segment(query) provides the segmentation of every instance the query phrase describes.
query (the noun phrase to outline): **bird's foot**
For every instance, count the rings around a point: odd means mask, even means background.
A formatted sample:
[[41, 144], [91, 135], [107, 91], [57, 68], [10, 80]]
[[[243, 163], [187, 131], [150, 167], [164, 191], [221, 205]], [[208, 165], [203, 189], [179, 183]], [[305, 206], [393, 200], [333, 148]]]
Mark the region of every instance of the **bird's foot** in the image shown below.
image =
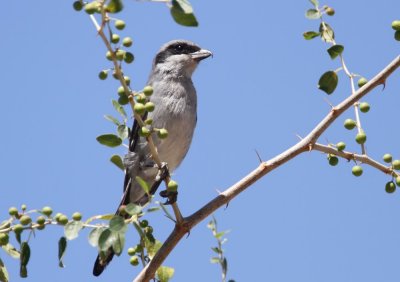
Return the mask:
[[164, 205], [169, 205], [174, 204], [177, 200], [178, 192], [176, 191], [172, 191], [164, 190], [159, 193], [160, 196], [167, 199]]

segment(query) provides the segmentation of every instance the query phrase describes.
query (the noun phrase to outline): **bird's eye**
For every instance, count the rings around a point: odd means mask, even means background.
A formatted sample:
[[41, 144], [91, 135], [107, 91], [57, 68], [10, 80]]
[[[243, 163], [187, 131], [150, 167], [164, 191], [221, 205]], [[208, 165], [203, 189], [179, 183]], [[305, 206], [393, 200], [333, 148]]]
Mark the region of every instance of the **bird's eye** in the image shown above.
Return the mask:
[[181, 45], [177, 45], [176, 48], [177, 51], [182, 51], [183, 50], [183, 46]]

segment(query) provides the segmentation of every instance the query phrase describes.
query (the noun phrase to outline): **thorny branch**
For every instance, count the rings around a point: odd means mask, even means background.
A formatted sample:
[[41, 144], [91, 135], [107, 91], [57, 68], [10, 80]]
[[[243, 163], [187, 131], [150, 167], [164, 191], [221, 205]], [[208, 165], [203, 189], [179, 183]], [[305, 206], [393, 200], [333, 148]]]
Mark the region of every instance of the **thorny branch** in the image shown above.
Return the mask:
[[184, 217], [182, 222], [177, 222], [171, 233], [157, 253], [149, 263], [139, 274], [133, 281], [138, 282], [148, 281], [154, 277], [157, 270], [186, 233], [220, 207], [227, 204], [234, 198], [268, 173], [302, 153], [308, 151], [315, 150], [334, 154], [340, 157], [357, 160], [374, 167], [385, 173], [393, 173], [392, 169], [381, 164], [365, 155], [357, 155], [345, 152], [340, 152], [333, 148], [316, 143], [318, 139], [325, 131], [339, 116], [372, 90], [379, 85], [385, 84], [386, 80], [400, 65], [400, 56], [398, 56], [379, 73], [365, 85], [359, 89], [332, 109], [308, 135], [293, 146], [275, 157], [267, 161], [261, 162], [259, 166], [243, 178], [220, 194], [190, 216]]

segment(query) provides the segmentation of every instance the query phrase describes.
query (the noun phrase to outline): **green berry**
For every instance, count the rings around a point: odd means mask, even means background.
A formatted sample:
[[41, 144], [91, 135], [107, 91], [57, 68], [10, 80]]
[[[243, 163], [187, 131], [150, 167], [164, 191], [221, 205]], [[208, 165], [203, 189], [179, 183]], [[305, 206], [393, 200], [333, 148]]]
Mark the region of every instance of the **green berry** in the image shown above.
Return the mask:
[[43, 214], [49, 217], [52, 213], [53, 211], [51, 207], [45, 206], [44, 208], [43, 206], [42, 212]]
[[26, 215], [22, 215], [19, 220], [20, 220], [20, 223], [25, 226], [31, 223], [32, 221], [31, 217], [30, 216], [25, 214]]
[[37, 230], [41, 230], [45, 229], [46, 224], [45, 226], [44, 224], [42, 225], [38, 225], [36, 228]]
[[167, 190], [172, 192], [176, 192], [178, 188], [178, 183], [173, 180], [171, 180], [168, 182], [167, 189]]
[[392, 155], [390, 154], [385, 154], [383, 157], [383, 161], [387, 163], [391, 163], [392, 161]]
[[139, 264], [139, 260], [138, 256], [134, 255], [136, 256], [132, 256], [130, 259], [130, 264], [134, 266], [137, 266]]
[[366, 78], [362, 77], [360, 79], [359, 77], [358, 84], [358, 85], [360, 88], [365, 85], [368, 81]]
[[366, 134], [363, 132], [361, 132], [357, 134], [355, 139], [358, 144], [364, 144], [366, 142], [367, 138]]
[[25, 204], [22, 204], [21, 206], [21, 210], [24, 211], [26, 211], [27, 207]]
[[79, 11], [81, 11], [83, 7], [83, 5], [81, 1], [75, 1], [73, 4], [73, 6], [74, 10]]
[[361, 112], [366, 113], [370, 110], [370, 106], [369, 103], [365, 102], [361, 102], [363, 103], [360, 103], [359, 108]]
[[120, 97], [119, 96], [118, 103], [121, 105], [127, 105], [129, 102], [129, 100], [127, 96], [125, 95]]
[[86, 13], [91, 14], [93, 14], [99, 11], [99, 3], [96, 1], [92, 1], [94, 2], [88, 3], [86, 4], [84, 8]]
[[124, 50], [118, 49], [116, 52], [116, 56], [117, 60], [122, 61], [124, 58], [126, 52]]
[[130, 77], [128, 76], [124, 76], [125, 83], [129, 86], [131, 82]]
[[8, 213], [9, 211], [9, 215], [13, 216], [17, 216], [18, 214], [18, 209], [15, 207], [10, 207]]
[[135, 113], [136, 113], [140, 115], [144, 113], [145, 111], [145, 105], [144, 105], [141, 103], [135, 103], [134, 108]]
[[127, 252], [129, 256], [131, 256], [135, 255], [136, 251], [135, 248], [128, 248]]
[[144, 104], [146, 101], [146, 96], [143, 94], [138, 94], [137, 96], [136, 94], [136, 99], [138, 103], [140, 103]]
[[146, 111], [150, 112], [154, 111], [155, 108], [155, 104], [151, 102], [147, 102], [144, 106]]
[[127, 96], [125, 94], [125, 90], [123, 86], [119, 86], [121, 87], [118, 87], [117, 92], [119, 96]]
[[114, 33], [113, 35], [112, 33], [111, 39], [110, 41], [115, 44], [117, 44], [119, 42], [120, 38], [120, 37], [119, 35]]
[[152, 86], [145, 86], [143, 90], [143, 93], [147, 96], [151, 96], [153, 94], [153, 90]]
[[46, 220], [44, 216], [39, 216], [36, 220], [37, 224], [42, 225], [44, 224]]
[[356, 126], [356, 121], [355, 121], [352, 119], [346, 119], [344, 123], [344, 127], [349, 130], [351, 130], [355, 128]]
[[332, 16], [335, 14], [335, 10], [333, 8], [329, 7], [327, 9], [326, 7], [326, 11], [325, 9], [327, 15]]
[[110, 61], [112, 61], [112, 52], [111, 51], [107, 51], [106, 54], [106, 58]]
[[124, 29], [126, 25], [124, 21], [120, 20], [116, 20], [115, 23], [115, 25], [116, 29], [121, 30], [123, 30]]
[[23, 230], [23, 226], [20, 224], [16, 224], [15, 226], [14, 224], [13, 231], [17, 234], [21, 234]]
[[132, 46], [133, 41], [132, 40], [130, 37], [125, 37], [122, 42], [123, 46], [128, 47]]
[[139, 135], [144, 137], [148, 137], [151, 133], [151, 131], [146, 127], [141, 127], [139, 131]]
[[105, 70], [103, 70], [99, 72], [98, 76], [100, 80], [105, 80], [107, 78], [108, 74], [109, 73]]
[[330, 154], [328, 156], [328, 161], [331, 166], [336, 166], [338, 164], [339, 160], [337, 156]]
[[112, 75], [114, 79], [119, 81], [119, 75], [118, 77], [116, 70], [115, 72], [114, 70]]
[[60, 217], [62, 216], [62, 213], [57, 213], [54, 217], [54, 219], [58, 222]]
[[73, 213], [72, 218], [74, 221], [80, 221], [82, 218], [82, 214], [78, 212], [74, 212], [76, 213]]
[[394, 37], [396, 41], [400, 41], [400, 30], [397, 30], [394, 35]]
[[145, 235], [146, 234], [152, 234], [154, 230], [153, 229], [151, 226], [148, 226], [144, 228]]
[[6, 233], [0, 233], [0, 246], [3, 246], [8, 244], [9, 242], [9, 235]]
[[353, 165], [352, 172], [353, 175], [358, 177], [362, 175], [363, 171], [362, 167], [358, 165], [354, 166]]
[[336, 145], [336, 147], [338, 151], [342, 151], [346, 148], [346, 144], [343, 142], [338, 142]]
[[133, 53], [129, 52], [125, 52], [124, 58], [123, 58], [126, 63], [129, 64], [133, 62], [134, 61], [134, 57]]
[[67, 216], [62, 214], [58, 219], [57, 222], [62, 225], [66, 225], [68, 222], [68, 218]]
[[144, 228], [148, 226], [148, 221], [146, 220], [142, 220], [140, 223], [140, 227]]
[[391, 193], [395, 192], [396, 188], [396, 186], [394, 182], [392, 181], [388, 182], [387, 182], [385, 186], [385, 189], [387, 193]]
[[149, 118], [147, 119], [143, 122], [147, 125], [152, 125], [153, 121], [153, 119]]
[[160, 139], [164, 139], [168, 137], [168, 133], [167, 129], [163, 128], [161, 129], [159, 129], [157, 133], [157, 134]]
[[141, 253], [143, 250], [143, 246], [141, 244], [137, 244], [134, 248], [136, 253]]
[[397, 176], [395, 179], [396, 185], [399, 186], [400, 186], [400, 176]]
[[396, 170], [400, 170], [400, 160], [394, 160], [392, 163], [393, 168]]
[[399, 31], [400, 29], [400, 20], [396, 20], [392, 22], [392, 28], [397, 31]]

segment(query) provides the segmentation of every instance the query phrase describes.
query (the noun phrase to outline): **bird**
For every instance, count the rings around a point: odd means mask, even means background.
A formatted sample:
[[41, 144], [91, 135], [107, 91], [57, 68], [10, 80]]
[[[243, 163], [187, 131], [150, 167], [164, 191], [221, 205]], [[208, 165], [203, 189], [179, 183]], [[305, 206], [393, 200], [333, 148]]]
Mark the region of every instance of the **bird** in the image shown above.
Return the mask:
[[[153, 93], [150, 97], [150, 101], [154, 103], [155, 107], [154, 111], [148, 113], [142, 118], [153, 119], [152, 128], [165, 128], [168, 132], [168, 139], [153, 138], [160, 160], [167, 165], [167, 173], [172, 172], [181, 164], [189, 149], [197, 122], [197, 93], [192, 81], [192, 75], [201, 61], [213, 55], [209, 50], [203, 49], [193, 42], [186, 40], [173, 40], [163, 45], [154, 58], [147, 84], [152, 87]], [[128, 152], [125, 156], [123, 162], [125, 168], [124, 191], [121, 202], [116, 214], [120, 214], [120, 207], [131, 203], [142, 206], [149, 202], [149, 196], [138, 182], [136, 177], [140, 177], [149, 185], [151, 194], [155, 193], [162, 180], [158, 177], [159, 169], [152, 159], [146, 138], [139, 135], [140, 126], [135, 118], [130, 132]], [[115, 254], [111, 247], [103, 256], [97, 256], [93, 270], [93, 276], [99, 276], [110, 262]]]

